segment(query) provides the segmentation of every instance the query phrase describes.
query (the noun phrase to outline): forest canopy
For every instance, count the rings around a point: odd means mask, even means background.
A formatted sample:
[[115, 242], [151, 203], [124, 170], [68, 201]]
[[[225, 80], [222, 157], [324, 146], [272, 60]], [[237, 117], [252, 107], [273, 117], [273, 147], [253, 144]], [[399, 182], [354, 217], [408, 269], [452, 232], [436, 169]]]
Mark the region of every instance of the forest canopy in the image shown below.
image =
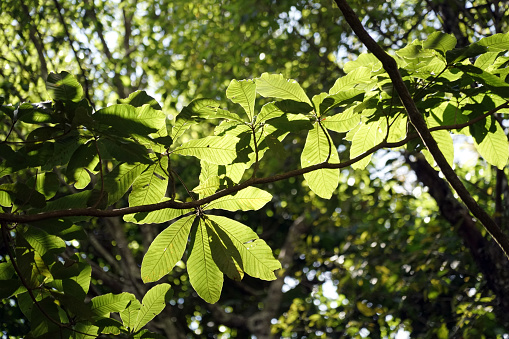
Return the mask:
[[0, 328], [4, 338], [142, 338], [235, 337], [278, 338], [509, 337], [509, 188], [507, 179], [509, 92], [509, 1], [470, 1], [330, 1], [68, 1], [8, 0], [0, 2], [0, 106], [0, 296]]

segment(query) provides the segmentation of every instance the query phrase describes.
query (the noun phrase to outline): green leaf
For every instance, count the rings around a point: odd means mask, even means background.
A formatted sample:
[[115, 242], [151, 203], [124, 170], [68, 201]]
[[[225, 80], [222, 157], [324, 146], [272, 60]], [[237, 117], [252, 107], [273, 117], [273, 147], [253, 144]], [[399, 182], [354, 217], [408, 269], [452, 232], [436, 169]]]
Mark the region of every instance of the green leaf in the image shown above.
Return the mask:
[[[386, 129], [386, 124], [384, 119], [367, 122], [363, 122], [353, 137], [350, 152], [350, 160], [362, 154], [374, 146], [384, 138]], [[353, 164], [351, 168], [358, 169], [364, 169], [370, 161], [372, 154], [367, 156]]]
[[122, 163], [114, 168], [112, 171], [105, 175], [104, 180], [104, 184], [105, 192], [108, 192], [108, 206], [116, 202], [121, 199], [124, 194], [128, 191], [135, 179], [139, 177], [142, 172], [147, 168], [147, 164], [139, 164], [141, 163], [132, 164]]
[[142, 279], [145, 283], [157, 281], [162, 277], [170, 272], [178, 261], [181, 260], [186, 247], [189, 233], [195, 217], [196, 216], [193, 215], [183, 218], [175, 222], [169, 226], [154, 239], [143, 259], [141, 267], [141, 275]]
[[214, 303], [219, 300], [223, 283], [223, 274], [214, 261], [212, 256], [209, 239], [207, 231], [207, 227], [203, 219], [199, 218], [198, 226], [193, 229], [191, 237], [191, 243], [189, 256], [187, 262], [187, 267], [190, 283], [200, 297], [209, 303]]
[[168, 293], [170, 288], [170, 285], [166, 283], [162, 283], [151, 288], [145, 295], [142, 301], [142, 304], [138, 314], [134, 328], [134, 332], [138, 331], [157, 315], [162, 312], [165, 307]]
[[346, 105], [350, 104], [355, 101], [362, 101], [363, 99], [364, 91], [354, 89], [347, 90], [341, 91], [335, 94], [324, 97], [322, 101], [319, 106], [319, 116], [326, 114], [330, 110], [341, 105]]
[[283, 99], [288, 99], [307, 103], [311, 106], [313, 105], [299, 84], [294, 79], [285, 79], [282, 74], [273, 74], [263, 73], [260, 77], [255, 79], [257, 92], [264, 97], [271, 97]]
[[82, 98], [84, 92], [82, 87], [76, 79], [76, 78], [67, 72], [63, 71], [59, 73], [55, 73], [51, 72], [48, 76], [46, 83], [46, 88], [49, 94], [53, 100], [68, 100], [72, 101], [77, 102]]
[[240, 210], [244, 211], [253, 210], [257, 210], [261, 208], [267, 204], [272, 198], [271, 194], [261, 189], [254, 187], [248, 187], [241, 190], [234, 195], [222, 197], [210, 203], [206, 206], [206, 209], [222, 209], [230, 211], [236, 211]]
[[137, 142], [133, 142], [133, 141], [126, 138], [118, 138], [108, 139], [102, 138], [97, 141], [97, 145], [101, 151], [102, 159], [105, 159], [105, 155], [109, 154], [112, 158], [117, 160], [121, 162], [124, 162], [132, 164], [138, 162], [146, 164], [152, 164], [153, 162], [149, 155], [149, 150], [145, 147]]
[[498, 52], [501, 51], [505, 51], [509, 50], [509, 33], [498, 33], [500, 34], [495, 34], [491, 36], [483, 38], [477, 42], [477, 44], [483, 46], [487, 47], [490, 52], [494, 51]]
[[488, 51], [487, 47], [475, 43], [468, 46], [461, 48], [455, 48], [446, 52], [446, 59], [448, 64], [457, 63], [464, 60], [464, 59], [471, 58], [475, 57]]
[[219, 228], [216, 223], [207, 218], [204, 221], [206, 225], [209, 238], [212, 256], [214, 261], [223, 274], [225, 274], [231, 279], [235, 281], [241, 281], [244, 275], [244, 272], [241, 266], [242, 264], [242, 259], [239, 252], [233, 244], [231, 240], [226, 233]]
[[[44, 195], [47, 200], [51, 199], [57, 192], [60, 186], [60, 183], [57, 174], [52, 172], [45, 172], [41, 173], [38, 173], [36, 177], [33, 177], [26, 181], [29, 187], [34, 187], [39, 192]], [[34, 179], [35, 181], [35, 186], [34, 185]]]
[[328, 129], [339, 133], [343, 133], [347, 132], [359, 124], [361, 120], [361, 114], [354, 111], [354, 107], [350, 107], [343, 112], [337, 114], [332, 116], [324, 117], [322, 120], [322, 125]]
[[7, 280], [11, 279], [15, 272], [11, 262], [3, 262], [1, 263], [0, 264], [0, 280]]
[[168, 180], [167, 172], [168, 164], [168, 157], [164, 157], [150, 166], [134, 181], [131, 192], [129, 196], [129, 206], [135, 206], [151, 204], [160, 202], [167, 190]]
[[[148, 104], [146, 104], [140, 107], [136, 107], [126, 104], [117, 104], [98, 110], [93, 116], [94, 119], [102, 125], [102, 129], [108, 133], [112, 133], [112, 130], [117, 135], [128, 138], [134, 135], [140, 136], [145, 138], [150, 134], [158, 131], [165, 126], [166, 115], [161, 111], [155, 110]], [[108, 131], [107, 127], [111, 127]]]
[[509, 148], [508, 141], [503, 129], [495, 120], [488, 116], [485, 122], [485, 129], [474, 129], [477, 131], [473, 135], [476, 148], [480, 155], [490, 164], [502, 170], [506, 167], [509, 155]]
[[25, 231], [24, 236], [26, 240], [42, 258], [47, 253], [52, 253], [54, 254], [62, 252], [65, 250], [66, 246], [65, 242], [57, 236], [51, 235], [40, 229], [32, 226]]
[[349, 73], [359, 68], [364, 67], [368, 68], [372, 72], [377, 72], [382, 70], [382, 64], [373, 54], [369, 53], [362, 53], [357, 59], [346, 63], [343, 69], [345, 73]]
[[133, 329], [136, 325], [136, 323], [139, 311], [141, 307], [141, 303], [133, 296], [133, 300], [130, 301], [127, 306], [125, 310], [120, 312], [120, 316], [122, 320], [124, 327], [129, 329]]
[[[174, 139], [176, 139], [182, 135], [189, 127], [198, 122], [208, 118], [212, 116], [218, 111], [219, 105], [215, 100], [209, 99], [197, 99], [192, 101], [189, 105], [184, 107], [181, 111], [176, 117], [174, 126], [172, 127], [171, 136]], [[240, 118], [239, 116], [239, 120], [242, 121]]]
[[238, 263], [245, 273], [253, 277], [265, 280], [275, 280], [276, 278], [274, 271], [281, 268], [280, 262], [274, 258], [272, 251], [265, 241], [258, 238], [258, 235], [247, 226], [236, 221], [222, 216], [210, 215], [206, 217], [213, 221], [212, 225], [225, 244], [231, 242], [237, 250], [241, 259]]
[[370, 81], [371, 77], [371, 69], [364, 67], [359, 67], [354, 69], [345, 76], [337, 79], [335, 83], [329, 91], [329, 95], [333, 95], [339, 93], [340, 91], [344, 91], [352, 89], [361, 83], [366, 83]]
[[210, 136], [200, 139], [191, 140], [174, 150], [173, 153], [188, 156], [194, 156], [198, 158], [215, 164], [222, 165], [230, 164], [237, 156], [236, 145], [239, 140], [238, 138], [227, 135], [223, 136]]
[[256, 93], [256, 85], [253, 80], [244, 80], [240, 81], [236, 80], [232, 80], [229, 85], [226, 91], [226, 95], [228, 99], [235, 103], [240, 104], [244, 109], [250, 121], [252, 121], [255, 114], [254, 109]]
[[72, 155], [67, 166], [66, 173], [67, 177], [70, 179], [70, 183], [74, 183], [75, 189], [83, 189], [90, 183], [91, 179], [89, 172], [93, 172], [99, 161], [96, 147], [94, 141], [87, 142], [89, 143], [81, 145]]
[[279, 117], [285, 113], [277, 106], [275, 102], [271, 102], [262, 106], [262, 107], [259, 114], [258, 114], [256, 118], [256, 122], [259, 124], [268, 120]]
[[[301, 167], [306, 167], [324, 162], [333, 163], [339, 163], [339, 159], [336, 147], [334, 145], [328, 133], [324, 133], [324, 132], [318, 123], [316, 123], [313, 129], [308, 134], [301, 157]], [[330, 199], [334, 191], [337, 187], [339, 183], [339, 169], [320, 169], [315, 171], [309, 172], [304, 175], [310, 189], [319, 196], [326, 199]]]
[[[451, 167], [453, 165], [454, 157], [454, 150], [453, 141], [450, 132], [446, 130], [441, 130], [432, 132], [430, 132], [437, 143], [442, 153]], [[440, 118], [432, 114], [426, 118], [426, 122], [429, 128], [431, 128], [443, 125], [443, 121], [440, 121]], [[430, 165], [434, 165], [433, 161]]]
[[8, 193], [12, 201], [19, 205], [23, 205], [28, 204], [36, 208], [43, 208], [46, 204], [46, 200], [43, 194], [40, 193], [32, 188], [21, 182], [16, 182], [11, 184], [6, 184], [0, 185], [0, 190]]
[[428, 49], [432, 49], [436, 50], [440, 52], [444, 55], [449, 50], [453, 49], [456, 45], [457, 41], [454, 35], [436, 31], [432, 33], [423, 43], [423, 48]]
[[91, 299], [91, 310], [95, 315], [105, 317], [109, 317], [111, 312], [119, 312], [124, 310], [128, 304], [132, 299], [132, 294], [124, 292], [120, 294], [114, 294], [110, 293], [98, 296]]
[[122, 104], [129, 104], [135, 107], [140, 107], [146, 104], [151, 105], [149, 106], [156, 110], [161, 110], [161, 106], [159, 104], [154, 98], [150, 96], [144, 91], [136, 91], [132, 93], [126, 98], [124, 99], [119, 99], [118, 102]]
[[[166, 208], [150, 212], [140, 212], [133, 214], [128, 214], [123, 217], [124, 221], [139, 224], [155, 224], [168, 222], [194, 210], [191, 209], [179, 209]], [[169, 198], [164, 198], [160, 201], [162, 202], [170, 200]]]

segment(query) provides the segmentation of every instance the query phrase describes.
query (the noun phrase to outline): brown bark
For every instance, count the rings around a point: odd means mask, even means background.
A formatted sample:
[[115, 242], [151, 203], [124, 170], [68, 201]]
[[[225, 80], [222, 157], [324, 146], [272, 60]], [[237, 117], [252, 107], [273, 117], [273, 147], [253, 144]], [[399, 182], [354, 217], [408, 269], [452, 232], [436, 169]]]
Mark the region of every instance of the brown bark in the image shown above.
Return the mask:
[[495, 312], [497, 316], [506, 326], [509, 325], [509, 285], [509, 262], [500, 248], [493, 240], [489, 240], [484, 237], [479, 230], [474, 219], [470, 215], [467, 208], [455, 198], [452, 191], [446, 181], [439, 176], [438, 172], [434, 170], [422, 156], [418, 156], [411, 160], [410, 156], [406, 155], [406, 161], [415, 173], [418, 179], [421, 183], [429, 188], [429, 193], [435, 200], [439, 208], [441, 215], [454, 227], [461, 238], [464, 244], [470, 251], [480, 271], [484, 276], [488, 286], [496, 296], [496, 303]]

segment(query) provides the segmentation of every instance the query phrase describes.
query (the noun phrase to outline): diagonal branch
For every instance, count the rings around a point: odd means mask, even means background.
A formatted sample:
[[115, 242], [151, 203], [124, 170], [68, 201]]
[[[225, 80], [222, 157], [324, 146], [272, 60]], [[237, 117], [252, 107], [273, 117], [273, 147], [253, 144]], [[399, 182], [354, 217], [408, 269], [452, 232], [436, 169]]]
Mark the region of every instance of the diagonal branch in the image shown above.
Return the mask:
[[382, 63], [384, 68], [389, 75], [406, 110], [410, 121], [417, 131], [419, 135], [437, 163], [445, 177], [458, 194], [473, 215], [480, 220], [486, 229], [504, 251], [505, 255], [509, 258], [509, 239], [485, 210], [480, 207], [465, 187], [445, 158], [433, 137], [428, 129], [425, 121], [418, 109], [400, 75], [396, 61], [381, 48], [376, 42], [367, 32], [351, 8], [345, 0], [334, 0], [342, 12], [346, 20], [357, 36], [366, 46]]

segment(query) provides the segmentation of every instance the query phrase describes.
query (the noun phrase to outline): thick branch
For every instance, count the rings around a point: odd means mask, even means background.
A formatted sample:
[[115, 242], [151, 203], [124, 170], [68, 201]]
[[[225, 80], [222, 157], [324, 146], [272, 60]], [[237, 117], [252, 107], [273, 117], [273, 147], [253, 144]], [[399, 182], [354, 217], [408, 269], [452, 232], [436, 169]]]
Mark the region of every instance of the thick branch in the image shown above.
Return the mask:
[[509, 238], [502, 232], [500, 228], [485, 210], [481, 208], [469, 193], [463, 184], [447, 161], [427, 127], [425, 120], [419, 111], [400, 75], [396, 61], [381, 48], [366, 31], [357, 17], [345, 0], [334, 0], [344, 15], [346, 20], [355, 33], [366, 46], [382, 63], [384, 68], [389, 75], [398, 94], [406, 110], [411, 123], [415, 128], [447, 180], [455, 190], [474, 216], [480, 220], [486, 229], [503, 250], [506, 255], [509, 259]]

